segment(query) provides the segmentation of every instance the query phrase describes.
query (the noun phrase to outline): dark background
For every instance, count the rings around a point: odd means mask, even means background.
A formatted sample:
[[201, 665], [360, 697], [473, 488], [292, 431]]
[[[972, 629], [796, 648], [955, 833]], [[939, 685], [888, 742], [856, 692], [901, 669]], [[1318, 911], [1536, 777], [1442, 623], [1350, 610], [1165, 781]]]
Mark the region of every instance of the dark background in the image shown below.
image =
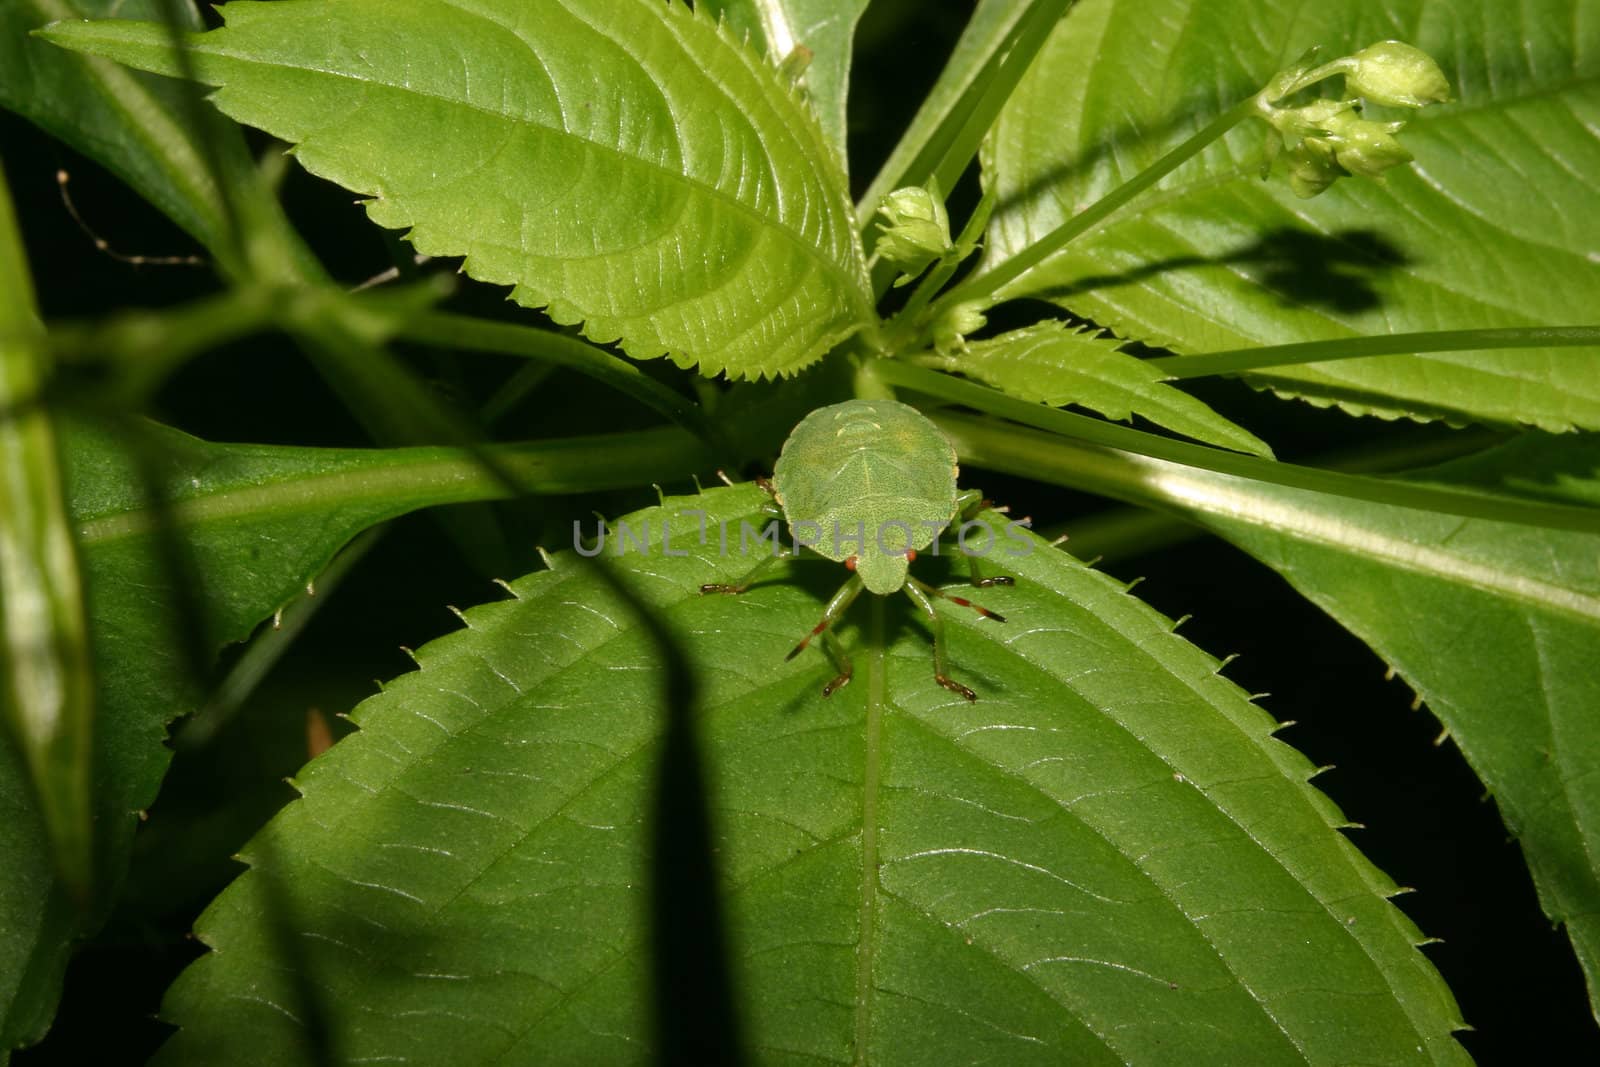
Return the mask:
[[[1523, 1061], [1535, 1034], [1538, 1048], [1569, 1048], [1571, 1062], [1600, 1062], [1600, 1038], [1571, 947], [1541, 914], [1522, 856], [1453, 743], [1435, 744], [1441, 726], [1400, 681], [1385, 681], [1384, 663], [1271, 572], [1224, 543], [1197, 537], [1150, 555], [1111, 559], [1105, 568], [1120, 577], [1146, 576], [1139, 594], [1169, 617], [1193, 614], [1184, 636], [1215, 655], [1242, 654], [1226, 673], [1247, 691], [1272, 693], [1263, 706], [1296, 725], [1280, 735], [1318, 765], [1335, 765], [1316, 781], [1362, 829], [1353, 839], [1380, 868], [1417, 891], [1396, 900], [1426, 935], [1443, 940], [1425, 949], [1454, 991], [1473, 1030], [1460, 1039], [1481, 1063]], [[293, 793], [282, 780], [305, 762], [307, 709], [332, 716], [374, 691], [369, 681], [411, 669], [398, 645], [416, 646], [459, 626], [444, 606], [492, 599], [482, 561], [465, 561], [434, 516], [400, 519], [361, 563], [248, 705], [210, 744], [180, 751], [138, 843], [123, 902], [105, 931], [81, 949], [71, 967], [57, 1025], [45, 1043], [14, 1058], [19, 1066], [143, 1061], [167, 1032], [153, 1017], [165, 986], [201, 950], [187, 933], [199, 911], [239, 869], [228, 857]], [[216, 290], [214, 277], [203, 268], [133, 266], [96, 251], [64, 209], [54, 176], [59, 166], [72, 172], [71, 194], [87, 224], [119, 251], [155, 256], [196, 251], [187, 238], [101, 169], [8, 115], [0, 117], [0, 144], [45, 314], [50, 320], [96, 318], [120, 308], [169, 306]], [[184, 370], [159, 397], [155, 415], [199, 435], [218, 439], [324, 445], [370, 443], [287, 340], [268, 335], [205, 356]], [[911, 3], [878, 3], [860, 30], [851, 120], [853, 169], [863, 185], [903, 125], [959, 32], [966, 4], [941, 5], [938, 18]], [[1204, 398], [1273, 443], [1285, 459], [1308, 459], [1355, 442], [1424, 441], [1447, 430], [1366, 422], [1260, 396], [1235, 383], [1217, 382], [1198, 390]], [[354, 283], [388, 266], [392, 250], [346, 193], [291, 168], [282, 193], [301, 229], [338, 278]], [[574, 433], [564, 413], [606, 410], [622, 421], [649, 421], [584, 380], [557, 374], [507, 428], [507, 436]], [[1065, 527], [1108, 506], [1087, 496], [969, 469], [964, 480], [1046, 523]], [[445, 399], [480, 398], [514, 368], [510, 361], [474, 360], [465, 370], [418, 360], [417, 369]], [[600, 506], [612, 514], [647, 503], [646, 490], [598, 500], [557, 501], [511, 516], [528, 529]], [[487, 314], [504, 313], [502, 292], [466, 283], [454, 306]], [[516, 574], [536, 566], [529, 553], [507, 561]], [[968, 187], [954, 196], [954, 219], [973, 195]], [[650, 367], [665, 380], [677, 381], [669, 367]]]

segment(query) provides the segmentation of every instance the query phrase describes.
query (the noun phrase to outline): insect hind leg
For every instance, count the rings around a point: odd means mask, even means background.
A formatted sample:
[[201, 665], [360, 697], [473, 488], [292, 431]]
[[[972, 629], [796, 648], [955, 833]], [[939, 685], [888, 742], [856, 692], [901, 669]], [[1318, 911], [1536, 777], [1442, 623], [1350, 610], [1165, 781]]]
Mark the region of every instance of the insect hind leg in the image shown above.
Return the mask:
[[[908, 578], [905, 588], [906, 593], [928, 618], [933, 636], [934, 668], [935, 681], [944, 688], [959, 695], [969, 702], [976, 702], [977, 694], [970, 688], [949, 677], [946, 654], [944, 627], [933, 602], [935, 596], [973, 607], [969, 602], [951, 596], [914, 578]], [[980, 608], [989, 617], [1004, 621], [999, 616]]]
[[863, 582], [859, 575], [852, 575], [831, 598], [820, 621], [786, 656], [786, 661], [794, 659], [808, 646], [812, 639], [822, 635], [824, 646], [840, 672], [823, 690], [823, 695], [828, 696], [849, 682], [853, 672], [849, 658], [831, 631], [832, 626], [841, 618], [864, 588]]

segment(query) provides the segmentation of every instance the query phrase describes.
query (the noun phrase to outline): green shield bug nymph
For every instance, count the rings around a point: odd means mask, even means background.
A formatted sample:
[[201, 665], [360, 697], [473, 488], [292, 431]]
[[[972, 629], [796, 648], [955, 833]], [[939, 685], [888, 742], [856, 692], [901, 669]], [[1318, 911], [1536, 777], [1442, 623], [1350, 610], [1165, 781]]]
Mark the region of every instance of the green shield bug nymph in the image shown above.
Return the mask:
[[[829, 601], [821, 621], [788, 654], [792, 660], [819, 634], [839, 673], [822, 690], [825, 697], [850, 681], [851, 661], [831, 630], [863, 589], [882, 596], [903, 589], [928, 620], [933, 633], [935, 681], [971, 702], [977, 694], [948, 676], [942, 623], [933, 599], [944, 598], [1002, 623], [998, 614], [918, 580], [907, 572], [917, 553], [936, 543], [956, 520], [968, 517], [987, 505], [976, 492], [958, 492], [956, 452], [944, 434], [920, 412], [898, 401], [856, 399], [815, 410], [796, 426], [782, 448], [771, 482], [760, 482], [782, 510], [794, 545], [808, 547], [826, 558], [845, 564], [853, 573]], [[738, 583], [703, 585], [702, 593], [743, 593], [768, 565], [796, 554], [792, 547], [765, 558]], [[972, 584], [986, 586], [1014, 584], [1010, 577], [979, 578], [973, 569]]]

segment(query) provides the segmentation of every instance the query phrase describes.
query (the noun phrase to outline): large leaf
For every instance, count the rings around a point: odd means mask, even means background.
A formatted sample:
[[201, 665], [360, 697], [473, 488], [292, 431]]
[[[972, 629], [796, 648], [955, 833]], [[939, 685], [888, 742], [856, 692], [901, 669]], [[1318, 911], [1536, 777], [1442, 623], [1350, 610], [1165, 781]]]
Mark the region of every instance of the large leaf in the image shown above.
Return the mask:
[[[1288, 493], [1263, 491], [1258, 507], [1275, 498], [1299, 514], [1293, 528], [1213, 517], [1205, 523], [1281, 572], [1295, 587], [1373, 647], [1407, 680], [1438, 717], [1496, 799], [1508, 828], [1521, 842], [1547, 915], [1566, 927], [1589, 984], [1592, 1009], [1600, 1015], [1600, 657], [1600, 537], [1473, 520], [1462, 522], [1393, 508], [1340, 506]], [[1536, 437], [1427, 473], [1428, 480], [1511, 492], [1600, 508], [1600, 441], [1586, 439], [1581, 447]]]
[[[1524, 851], [1548, 916], [1567, 926], [1600, 1017], [1600, 709], [1600, 567], [1600, 535], [1445, 514], [1252, 482], [1156, 460], [1095, 451], [1089, 462], [1059, 440], [1025, 430], [1000, 436], [986, 433], [971, 420], [946, 418], [940, 422], [956, 441], [964, 462], [1007, 470], [1180, 511], [1261, 559], [1383, 656], [1425, 699], [1494, 796]], [[1473, 458], [1421, 474], [1429, 482], [1517, 499], [1600, 508], [1600, 440], [1532, 435]]]
[[[865, 599], [841, 638], [855, 653], [857, 680], [827, 700], [818, 691], [834, 669], [814, 650], [786, 665], [783, 655], [814, 622], [839, 567], [821, 562], [817, 591], [771, 580], [738, 597], [699, 595], [699, 584], [740, 575], [739, 526], [766, 498], [749, 486], [678, 499], [627, 517], [630, 550], [608, 562], [699, 668], [702, 699], [691, 711], [712, 784], [712, 851], [722, 871], [732, 975], [751, 1051], [762, 1062], [1170, 1062], [1175, 1050], [1208, 1062], [1463, 1062], [1453, 1005], [1404, 917], [1383, 899], [1395, 890], [1337, 830], [1341, 816], [1308, 782], [1310, 765], [1270, 736], [1277, 724], [1216, 672], [1219, 666], [1117, 583], [1030, 538], [1026, 555], [994, 554], [1018, 585], [986, 592], [1005, 625], [945, 605], [954, 672], [982, 694], [972, 705], [934, 684], [928, 638], [903, 599]], [[354, 713], [361, 728], [297, 776], [302, 794], [244, 852], [252, 867], [203, 916], [198, 931], [214, 949], [175, 983], [165, 1011], [180, 1026], [158, 1063], [289, 1062], [312, 1040], [339, 1061], [636, 1062], [649, 1059], [649, 805], [664, 725], [662, 652], [612, 586], [570, 551], [511, 586], [515, 598], [466, 612], [467, 629], [421, 648], [418, 672], [399, 678]]]
[[[196, 672], [215, 647], [244, 638], [262, 620], [297, 596], [340, 546], [367, 526], [420, 506], [501, 497], [505, 489], [461, 451], [448, 449], [330, 450], [210, 444], [158, 426], [120, 432], [68, 422], [63, 446], [70, 503], [83, 547], [95, 665], [101, 692], [96, 727], [95, 806], [103, 896], [109, 896], [125, 870], [137, 812], [152, 803], [171, 754], [164, 742], [167, 723], [196, 707], [205, 694]], [[98, 913], [76, 909], [56, 882], [43, 823], [23, 765], [11, 748], [0, 743], [0, 842], [5, 860], [0, 866], [0, 1039], [0, 1051], [36, 1040], [49, 1024], [70, 940], [98, 925]], [[537, 491], [673, 476], [710, 462], [703, 446], [679, 432], [638, 434], [636, 446], [611, 442], [618, 467], [609, 471], [592, 457], [593, 441], [553, 442], [511, 450], [502, 458]], [[170, 504], [166, 531], [142, 488], [149, 479], [134, 458], [148, 455], [157, 487]]]
[[[1011, 286], [1010, 295], [1042, 295], [1122, 332], [1190, 352], [1398, 331], [1558, 324], [1587, 320], [1600, 300], [1600, 214], [1600, 52], [1583, 44], [1600, 11], [1597, 0], [1453, 0], [1337, 0], [1311, 5], [1242, 0], [1221, 17], [1198, 0], [1085, 0], [1072, 10], [1009, 105], [992, 139], [990, 161], [1001, 199], [988, 247], [997, 260], [1018, 251], [1150, 163], [1207, 120], [1251, 93], [1313, 43], [1339, 54], [1387, 37], [1411, 41], [1441, 59], [1459, 100], [1418, 113], [1402, 136], [1418, 159], [1383, 182], [1345, 181], [1315, 200], [1297, 201], [1280, 180], [1257, 181], [1266, 127], [1249, 121], [1107, 223]], [[1275, 369], [1250, 376], [1281, 391], [1360, 412], [1528, 423], [1552, 430], [1600, 427], [1600, 383], [1593, 350], [1531, 350], [1512, 352], [1440, 353]]]
[[[709, 17], [648, 0], [581, 0], [540, 6], [536, 17], [515, 0], [476, 0], [472, 3], [295, 0], [226, 4], [227, 28], [188, 38], [197, 78], [222, 87], [213, 99], [227, 114], [290, 141], [305, 168], [370, 197], [368, 212], [382, 226], [405, 229], [420, 253], [464, 257], [467, 274], [514, 287], [513, 298], [645, 358], [665, 353], [708, 374], [754, 377], [794, 373], [858, 328], [871, 315], [865, 271], [838, 159], [777, 72], [728, 38]], [[178, 72], [161, 26], [103, 22], [54, 27], [50, 39], [160, 73]]]
[[846, 161], [846, 111], [855, 26], [867, 4], [867, 0], [699, 0], [695, 7], [725, 16], [733, 30], [747, 35], [751, 43], [764, 48], [770, 61], [781, 64], [800, 48], [809, 54], [801, 79], [810, 106], [816, 114], [826, 140], [833, 146], [841, 161]]

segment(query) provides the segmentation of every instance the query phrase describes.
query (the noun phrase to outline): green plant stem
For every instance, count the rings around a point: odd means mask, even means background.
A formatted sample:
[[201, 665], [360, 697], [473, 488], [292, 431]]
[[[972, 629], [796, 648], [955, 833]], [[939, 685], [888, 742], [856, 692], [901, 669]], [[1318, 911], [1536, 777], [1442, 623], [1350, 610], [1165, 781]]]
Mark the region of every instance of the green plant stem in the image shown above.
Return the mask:
[[[890, 382], [943, 400], [965, 405], [1062, 436], [1063, 454], [1072, 458], [1061, 470], [1082, 472], [1084, 480], [1075, 487], [1124, 499], [1128, 498], [1105, 488], [1092, 457], [1123, 472], [1138, 469], [1142, 457], [1273, 484], [1397, 506], [1547, 528], [1600, 532], [1600, 510], [1522, 501], [1326, 471], [1190, 444], [1014, 398], [992, 389], [937, 372], [891, 360], [880, 360], [872, 366], [873, 373]], [[1112, 486], [1127, 486], [1129, 478], [1119, 475]], [[1154, 499], [1135, 498], [1136, 503], [1158, 502]], [[979, 441], [969, 433], [968, 441]]]
[[728, 458], [734, 452], [722, 433], [695, 404], [626, 361], [578, 339], [532, 327], [493, 322], [454, 313], [433, 311], [415, 317], [401, 332], [405, 340], [448, 348], [487, 351], [526, 358], [551, 366], [574, 370], [633, 398], [694, 434]]
[[1186, 356], [1164, 356], [1145, 361], [1159, 370], [1170, 380], [1240, 373], [1269, 367], [1398, 354], [1520, 348], [1585, 347], [1600, 345], [1600, 326], [1571, 326], [1431, 331], [1347, 338], [1230, 350]]
[[884, 327], [885, 345], [891, 353], [900, 351], [903, 344], [910, 344], [922, 310], [953, 276], [962, 261], [973, 253], [992, 214], [998, 194], [992, 185], [984, 191], [949, 253], [942, 257], [918, 284], [906, 304]]
[[[526, 493], [555, 494], [586, 492], [671, 481], [712, 466], [715, 460], [704, 444], [678, 428], [662, 428], [648, 431], [556, 439], [524, 444], [485, 446], [478, 449], [431, 447], [374, 450], [372, 466], [172, 501], [170, 510], [179, 524], [304, 507], [308, 500], [378, 501], [409, 497], [424, 499], [427, 506], [505, 499], [515, 494], [508, 481]], [[118, 512], [82, 522], [78, 532], [87, 546], [152, 531], [155, 524], [149, 511]]]
[[26, 259], [4, 173], [0, 170], [0, 731], [9, 732], [29, 773], [38, 805], [35, 813], [7, 811], [7, 820], [41, 819], [62, 884], [79, 905], [89, 904], [94, 884], [93, 742], [95, 693], [80, 565], [71, 525], [53, 420], [42, 401], [50, 370]]
[[493, 426], [513, 410], [559, 369], [555, 365], [529, 362], [512, 374], [479, 409], [479, 417], [486, 426]]
[[1230, 108], [1147, 168], [1033, 244], [989, 270], [977, 274], [950, 290], [934, 306], [932, 318], [951, 306], [965, 302], [990, 300], [1007, 285], [1063, 248], [1074, 239], [1096, 226], [1245, 119], [1257, 113], [1260, 103], [1258, 94], [1249, 97]]
[[[1066, 547], [1079, 558], [1115, 561], [1145, 554], [1208, 535], [1208, 531], [1186, 516], [1140, 507], [1114, 509], [1064, 523], [1052, 529], [1034, 531], [1048, 538], [1067, 534]], [[1319, 459], [1316, 466], [1351, 473], [1372, 473], [1400, 471], [1426, 467], [1475, 452], [1496, 443], [1498, 434], [1463, 433], [1421, 443], [1341, 452]]]
[[53, 325], [49, 334], [54, 356], [59, 363], [100, 364], [113, 372], [108, 403], [141, 404], [168, 376], [191, 357], [269, 327], [283, 311], [282, 290], [247, 283], [178, 307], [153, 312], [141, 310], [121, 313], [103, 323]]
[[[901, 168], [895, 165], [904, 156], [898, 146], [857, 206], [857, 222], [870, 252], [872, 242], [871, 221], [882, 198], [894, 189], [908, 185], [936, 185], [943, 190], [952, 190], [975, 157], [983, 139], [1073, 0], [1034, 0], [1030, 9], [1021, 17], [910, 161]], [[874, 299], [881, 299], [891, 286], [897, 272], [890, 264], [879, 264], [872, 273]], [[905, 133], [909, 136], [920, 136], [926, 126], [920, 113]]]
[[257, 633], [203, 706], [177, 730], [174, 740], [178, 748], [199, 748], [210, 742], [233, 717], [271, 669], [292, 646], [306, 626], [357, 562], [377, 543], [389, 528], [387, 524], [366, 531], [342, 549], [307, 588], [306, 594], [284, 607], [274, 622]]
[[[906, 144], [902, 139], [857, 205], [858, 229], [867, 232], [880, 200], [892, 190], [908, 185], [926, 185], [936, 179], [940, 189], [951, 190], [977, 152], [983, 138], [1060, 19], [1075, 0], [1034, 0], [1030, 10], [1023, 14], [993, 51], [967, 88], [942, 117], [910, 161], [900, 166]], [[927, 124], [919, 113], [906, 132], [906, 137], [920, 136]]]

